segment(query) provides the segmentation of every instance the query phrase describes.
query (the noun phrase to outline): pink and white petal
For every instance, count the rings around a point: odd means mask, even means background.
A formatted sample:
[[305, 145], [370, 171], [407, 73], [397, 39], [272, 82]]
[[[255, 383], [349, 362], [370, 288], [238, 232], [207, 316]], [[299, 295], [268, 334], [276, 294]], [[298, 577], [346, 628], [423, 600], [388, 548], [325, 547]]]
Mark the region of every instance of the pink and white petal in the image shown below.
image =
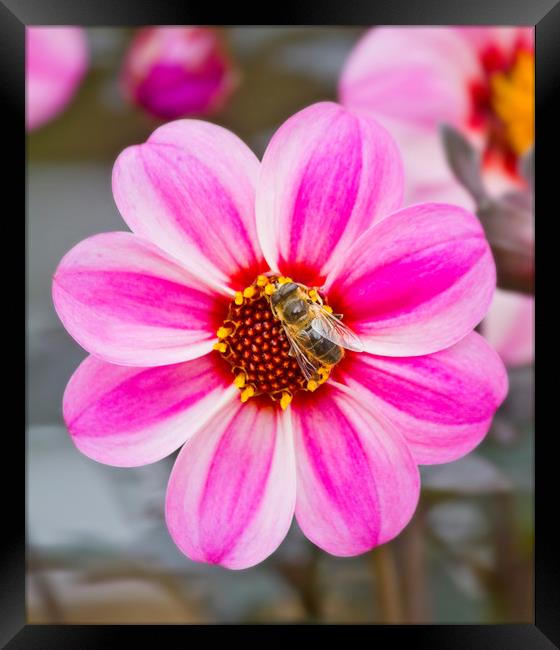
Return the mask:
[[[426, 202], [441, 202], [460, 206], [470, 210], [474, 210], [474, 203], [468, 192], [457, 182], [449, 168], [441, 140], [437, 131], [431, 131], [386, 120], [386, 126], [398, 144], [403, 160], [406, 182], [404, 205], [408, 205]], [[427, 160], [431, 161], [429, 165], [425, 164]]]
[[97, 235], [80, 242], [64, 256], [55, 273], [53, 280], [53, 299], [56, 310], [67, 331], [89, 352], [111, 363], [135, 366], [154, 366], [184, 361], [201, 356], [210, 351], [215, 340], [215, 324], [218, 320], [216, 295], [202, 283], [157, 247], [131, 233], [114, 232]]
[[169, 481], [166, 503], [166, 518], [171, 537], [183, 553], [193, 560], [222, 565], [232, 569], [246, 568], [261, 562], [277, 548], [285, 536], [291, 524], [295, 503], [295, 466], [291, 433], [284, 423], [282, 412], [270, 405], [253, 401], [243, 405], [238, 401], [223, 408], [187, 443], [178, 456]]
[[492, 49], [508, 57], [516, 46], [522, 45], [528, 49], [534, 50], [534, 27], [499, 27], [495, 26], [481, 27], [464, 26], [455, 28], [461, 35], [478, 54], [482, 54]]
[[365, 354], [349, 355], [344, 366], [337, 373], [337, 379], [352, 390], [363, 388], [370, 392], [369, 401], [372, 409], [386, 417], [405, 438], [416, 462], [420, 464], [428, 464], [449, 462], [463, 456], [479, 444], [488, 431], [494, 414], [506, 396], [508, 384], [507, 375], [503, 364], [496, 352], [481, 336], [473, 332], [455, 345], [442, 351], [426, 356], [391, 358]]
[[324, 289], [336, 311], [344, 314], [345, 323], [349, 324], [361, 338], [367, 353], [389, 356], [412, 356], [431, 353], [446, 348], [462, 339], [482, 320], [490, 305], [496, 284], [495, 264], [481, 225], [474, 215], [459, 207], [445, 204], [427, 203], [410, 206], [381, 220], [359, 239], [347, 254], [347, 264], [338, 266], [327, 279]]
[[418, 469], [404, 440], [391, 424], [380, 417], [368, 406], [370, 399], [368, 391], [358, 385], [352, 395], [344, 386], [331, 381], [303, 404], [293, 401], [292, 420], [296, 454], [298, 489], [296, 507], [296, 518], [303, 532], [312, 542], [333, 555], [350, 556], [362, 553], [395, 537], [411, 519], [418, 501], [420, 484]]
[[384, 129], [371, 119], [355, 115], [337, 104], [325, 102], [309, 106], [288, 119], [276, 132], [264, 154], [256, 197], [257, 228], [263, 252], [270, 268], [312, 284], [323, 277], [354, 240], [376, 220], [400, 207], [403, 193], [403, 175], [400, 155], [394, 141]]
[[121, 215], [133, 232], [153, 242], [177, 258], [194, 274], [215, 286], [229, 287], [231, 278], [250, 276], [251, 281], [262, 266], [262, 256], [257, 239], [254, 211], [256, 181], [259, 169], [259, 161], [249, 148], [236, 136], [222, 127], [198, 120], [178, 120], [159, 127], [144, 144], [129, 147], [120, 154], [113, 169], [113, 194]]
[[496, 350], [506, 364], [513, 367], [530, 363], [534, 360], [534, 298], [511, 292], [496, 290], [491, 307], [482, 324], [482, 332], [485, 337]]
[[339, 94], [341, 102], [351, 109], [363, 111], [380, 120], [391, 131], [389, 124], [385, 124], [385, 119], [425, 129], [433, 132], [439, 123], [445, 122], [454, 125], [464, 124], [470, 110], [468, 83], [479, 78], [482, 72], [475, 50], [451, 28], [440, 28], [388, 27], [372, 29], [366, 33], [351, 54], [343, 70], [339, 84]]
[[227, 402], [236, 400], [238, 392], [220, 371], [216, 364], [220, 361], [213, 353], [197, 359], [178, 364], [156, 367], [128, 367], [109, 364], [92, 356], [86, 358], [74, 373], [67, 386], [63, 401], [64, 418], [73, 441], [79, 450], [87, 456], [99, 462], [115, 466], [128, 467], [144, 465], [161, 459], [176, 450], [200, 428], [208, 418], [208, 414], [214, 412]]

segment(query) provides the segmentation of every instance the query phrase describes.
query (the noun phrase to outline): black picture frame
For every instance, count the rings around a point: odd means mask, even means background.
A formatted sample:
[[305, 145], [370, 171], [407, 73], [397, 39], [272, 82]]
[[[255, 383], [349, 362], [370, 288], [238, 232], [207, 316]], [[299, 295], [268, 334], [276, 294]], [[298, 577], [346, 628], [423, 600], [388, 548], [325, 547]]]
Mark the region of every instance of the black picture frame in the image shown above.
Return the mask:
[[[156, 24], [334, 24], [338, 25], [415, 24], [435, 25], [466, 24], [536, 25], [536, 141], [536, 204], [543, 213], [539, 218], [547, 221], [544, 205], [554, 205], [552, 196], [558, 165], [545, 164], [545, 160], [555, 160], [553, 148], [558, 140], [558, 131], [553, 121], [559, 113], [557, 100], [560, 84], [560, 0], [428, 0], [408, 0], [299, 3], [295, 6], [268, 6], [268, 16], [260, 15], [258, 7], [233, 5], [213, 14], [207, 3], [136, 0], [109, 2], [97, 0], [0, 0], [0, 107], [4, 114], [3, 133], [5, 163], [9, 155], [9, 172], [14, 178], [3, 186], [4, 205], [22, 206], [25, 195], [25, 25], [130, 26]], [[25, 495], [25, 471], [14, 474], [7, 471], [8, 464], [20, 470], [25, 461], [25, 434], [19, 426], [4, 429], [4, 471], [0, 473], [4, 486], [4, 522], [1, 539], [2, 551], [0, 562], [0, 643], [11, 650], [23, 648], [105, 648], [138, 640], [161, 647], [176, 638], [206, 639], [210, 629], [200, 626], [127, 626], [27, 625], [25, 615], [25, 505], [21, 496]], [[560, 566], [554, 529], [555, 487], [553, 464], [545, 461], [551, 457], [556, 431], [548, 427], [537, 435], [535, 466], [535, 520], [537, 530], [535, 556], [535, 624], [491, 625], [358, 626], [352, 632], [367, 633], [368, 643], [409, 642], [421, 647], [462, 649], [552, 648], [560, 645]], [[15, 293], [7, 310], [11, 329], [21, 295], [16, 276], [11, 284]], [[331, 625], [328, 634], [347, 640], [348, 629]], [[18, 257], [12, 273], [24, 278], [24, 260]], [[279, 636], [293, 632], [292, 626], [275, 626], [274, 634]], [[298, 628], [297, 634], [317, 635], [315, 625]], [[11, 208], [10, 220], [18, 223], [19, 211]], [[540, 304], [536, 300], [536, 319], [540, 328]], [[269, 625], [254, 631], [268, 635]], [[536, 277], [547, 276], [546, 267]], [[16, 226], [16, 237], [21, 237], [20, 226]], [[558, 219], [549, 211], [548, 218]]]

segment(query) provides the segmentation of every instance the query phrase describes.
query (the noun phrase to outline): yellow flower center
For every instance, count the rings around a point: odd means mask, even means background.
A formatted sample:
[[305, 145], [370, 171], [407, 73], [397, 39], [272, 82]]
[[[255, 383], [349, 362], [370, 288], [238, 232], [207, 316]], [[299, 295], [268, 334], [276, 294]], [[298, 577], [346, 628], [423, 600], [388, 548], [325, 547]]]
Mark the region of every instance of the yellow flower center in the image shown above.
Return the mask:
[[[229, 307], [227, 316], [217, 331], [218, 342], [213, 347], [231, 366], [234, 385], [239, 389], [241, 402], [245, 402], [258, 395], [267, 395], [284, 410], [289, 406], [296, 392], [302, 390], [312, 392], [328, 379], [330, 372], [330, 367], [321, 367], [316, 376], [307, 381], [296, 359], [291, 353], [290, 342], [282, 324], [273, 314], [269, 298], [274, 292], [277, 283], [284, 284], [293, 280], [282, 276], [259, 275], [254, 282], [243, 290], [237, 292]], [[325, 297], [315, 288], [306, 289], [310, 300], [316, 302], [320, 298], [325, 302]], [[333, 311], [328, 305], [322, 304], [327, 310]]]
[[520, 156], [527, 152], [534, 142], [534, 57], [530, 52], [520, 51], [517, 55], [512, 68], [507, 72], [498, 72], [493, 74], [490, 80], [491, 94], [491, 104], [494, 111], [504, 125], [506, 138], [509, 146], [514, 153]]

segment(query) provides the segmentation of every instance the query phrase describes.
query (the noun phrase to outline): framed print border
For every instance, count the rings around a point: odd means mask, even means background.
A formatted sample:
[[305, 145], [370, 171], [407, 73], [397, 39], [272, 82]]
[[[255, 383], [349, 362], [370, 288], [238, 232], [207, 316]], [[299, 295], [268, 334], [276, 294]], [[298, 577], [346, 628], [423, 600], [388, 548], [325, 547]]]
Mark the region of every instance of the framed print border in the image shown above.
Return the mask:
[[[183, 2], [122, 0], [113, 3], [88, 0], [0, 0], [0, 66], [2, 71], [1, 102], [4, 118], [5, 138], [8, 143], [12, 181], [5, 184], [5, 204], [20, 205], [25, 194], [25, 25], [126, 26], [152, 24], [250, 24], [322, 24], [349, 25], [402, 24], [495, 24], [536, 26], [536, 165], [539, 171], [536, 186], [536, 206], [552, 205], [557, 165], [545, 165], [544, 158], [552, 160], [553, 137], [544, 137], [544, 133], [556, 133], [552, 120], [557, 120], [560, 82], [560, 6], [559, 0], [478, 0], [449, 3], [442, 0], [375, 2], [309, 2], [271, 7], [267, 16], [237, 6], [220, 12], [203, 11], [205, 3], [195, 6]], [[25, 505], [17, 495], [25, 493], [25, 432], [15, 427], [5, 431], [5, 468], [11, 464], [22, 470], [14, 477], [3, 471], [5, 509], [0, 570], [0, 644], [12, 650], [27, 648], [92, 648], [107, 647], [140, 639], [146, 643], [165, 644], [180, 636], [207, 640], [208, 629], [201, 626], [61, 626], [27, 625], [25, 615]], [[551, 459], [554, 431], [545, 431], [535, 446], [535, 526], [537, 530], [535, 556], [535, 625], [468, 625], [376, 626], [367, 633], [373, 641], [409, 642], [421, 647], [462, 649], [485, 648], [551, 648], [560, 646], [560, 568], [554, 534], [553, 499], [557, 486]], [[265, 626], [253, 631], [260, 635], [275, 627], [274, 634], [287, 635], [293, 626]], [[338, 626], [328, 626], [333, 642], [347, 633]], [[316, 626], [298, 628], [298, 634], [317, 636]], [[540, 304], [536, 302], [536, 321], [540, 323]], [[365, 632], [360, 625], [352, 631]], [[18, 261], [16, 268], [22, 268], [24, 263]], [[16, 227], [16, 238], [22, 232]]]

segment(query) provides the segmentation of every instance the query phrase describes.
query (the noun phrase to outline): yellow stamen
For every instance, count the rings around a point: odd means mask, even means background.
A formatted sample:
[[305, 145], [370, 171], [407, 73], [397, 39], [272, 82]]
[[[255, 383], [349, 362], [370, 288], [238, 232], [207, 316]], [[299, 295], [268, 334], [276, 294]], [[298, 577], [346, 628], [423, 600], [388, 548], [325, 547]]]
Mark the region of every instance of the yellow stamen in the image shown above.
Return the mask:
[[243, 292], [243, 297], [246, 298], [252, 298], [255, 294], [257, 290], [254, 286], [250, 286], [246, 288], [245, 288]]
[[268, 284], [269, 282], [268, 278], [264, 275], [259, 275], [257, 278], [257, 283], [256, 281], [257, 286], [262, 287]]
[[290, 277], [280, 276], [277, 281], [280, 284], [286, 284], [293, 281]]
[[246, 402], [253, 396], [255, 391], [254, 390], [253, 386], [249, 385], [241, 392], [241, 394], [240, 398], [242, 403]]
[[313, 302], [317, 302], [319, 298], [319, 296], [316, 290], [317, 289], [311, 289], [308, 293], [309, 297]]
[[217, 352], [225, 353], [227, 349], [227, 345], [225, 343], [221, 342], [218, 342], [214, 344], [213, 349], [219, 351]]
[[533, 55], [527, 52], [519, 52], [512, 68], [508, 73], [499, 72], [493, 75], [490, 81], [492, 93], [491, 100], [492, 106], [496, 114], [504, 124], [509, 145], [517, 155], [522, 155], [533, 145], [534, 139], [534, 59]]
[[245, 373], [241, 372], [235, 376], [234, 382], [233, 382], [236, 387], [238, 388], [242, 388], [244, 387], [246, 382], [246, 378]]
[[309, 380], [307, 383], [307, 390], [308, 390], [312, 392], [316, 390], [318, 388], [319, 384], [317, 381], [313, 380]]
[[280, 400], [280, 405], [282, 409], [282, 410], [286, 410], [288, 406], [291, 402], [293, 398], [292, 399], [292, 395], [287, 392], [284, 392]]
[[331, 306], [329, 305], [323, 305], [323, 309], [330, 313], [333, 313], [333, 310]]
[[243, 294], [241, 291], [237, 291], [235, 294], [234, 302], [236, 305], [240, 305], [243, 304]]
[[233, 329], [231, 328], [221, 326], [217, 331], [217, 335], [219, 339], [223, 339], [228, 337], [233, 331]]
[[269, 296], [273, 294], [275, 291], [276, 290], [274, 285], [272, 284], [267, 284], [264, 290], [265, 294]]

